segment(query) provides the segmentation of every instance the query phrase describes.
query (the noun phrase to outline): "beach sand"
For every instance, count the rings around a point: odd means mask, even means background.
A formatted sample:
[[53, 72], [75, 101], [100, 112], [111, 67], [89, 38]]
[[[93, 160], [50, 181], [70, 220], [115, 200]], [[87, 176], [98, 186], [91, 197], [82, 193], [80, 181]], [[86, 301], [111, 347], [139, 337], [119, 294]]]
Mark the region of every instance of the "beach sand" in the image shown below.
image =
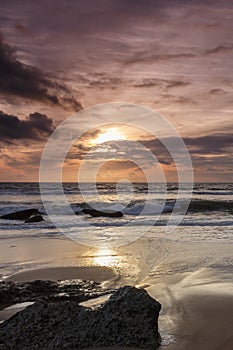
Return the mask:
[[148, 242], [145, 238], [127, 247], [117, 248], [114, 252], [106, 249], [99, 251], [91, 248], [87, 248], [68, 240], [57, 238], [49, 239], [41, 238], [9, 239], [4, 241], [0, 248], [0, 260], [6, 262], [1, 271], [5, 279], [13, 281], [31, 281], [37, 279], [47, 279], [54, 280], [79, 278], [95, 280], [115, 287], [125, 284], [130, 284], [147, 289], [148, 293], [159, 301], [163, 306], [159, 320], [159, 325], [163, 340], [162, 348], [170, 350], [233, 350], [233, 282], [232, 245], [225, 245], [204, 243], [198, 244], [168, 242], [159, 240], [155, 240]]
[[233, 286], [232, 281], [233, 275], [231, 271], [224, 275], [212, 269], [205, 268], [189, 273], [178, 274], [174, 276], [165, 276], [158, 280], [157, 284], [148, 288], [148, 292], [153, 296], [157, 295], [157, 299], [164, 304], [160, 319], [160, 325], [162, 336], [172, 339], [171, 334], [175, 336], [173, 340], [166, 348], [170, 350], [210, 350], [228, 350], [233, 349]]
[[4, 280], [18, 282], [27, 282], [37, 280], [48, 280], [53, 281], [66, 280], [77, 279], [88, 280], [92, 280], [98, 282], [102, 282], [111, 280], [117, 276], [114, 270], [110, 268], [94, 266], [95, 267], [59, 267], [30, 270], [19, 272], [8, 277]]
[[168, 346], [167, 349], [172, 350], [229, 350], [233, 349], [233, 295], [219, 295], [210, 293], [208, 294], [190, 295], [178, 300], [182, 309], [179, 320], [177, 316], [177, 326], [175, 330], [176, 335], [176, 339], [175, 343]]

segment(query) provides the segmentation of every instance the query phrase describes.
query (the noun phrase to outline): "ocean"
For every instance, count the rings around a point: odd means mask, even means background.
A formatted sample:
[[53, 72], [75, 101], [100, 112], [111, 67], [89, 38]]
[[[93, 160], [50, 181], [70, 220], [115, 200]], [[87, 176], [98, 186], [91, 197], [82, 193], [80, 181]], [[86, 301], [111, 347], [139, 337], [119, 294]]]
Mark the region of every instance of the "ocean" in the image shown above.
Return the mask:
[[[72, 233], [80, 244], [93, 246], [98, 243], [102, 244], [119, 245], [133, 241], [142, 236], [153, 238], [161, 238], [168, 240], [195, 242], [220, 242], [224, 243], [233, 242], [233, 223], [232, 219], [233, 209], [233, 183], [197, 183], [193, 185], [192, 198], [187, 211], [176, 229], [166, 232], [166, 228], [170, 225], [170, 218], [176, 202], [178, 187], [176, 183], [166, 184], [166, 188], [161, 184], [153, 183], [148, 190], [148, 184], [141, 183], [130, 184], [126, 183], [118, 187], [113, 183], [102, 183], [94, 184], [86, 183], [80, 186], [76, 183], [63, 183], [65, 197], [71, 208], [77, 215], [73, 215], [75, 219], [70, 220], [56, 191], [57, 186], [54, 182], [47, 184], [48, 192], [48, 202], [50, 206], [50, 211], [54, 209], [59, 215], [59, 222], [63, 230], [59, 230], [47, 215], [40, 194], [39, 183], [0, 183], [0, 215], [24, 209], [37, 208], [43, 213], [45, 221], [37, 223], [25, 223], [21, 221], [0, 220], [0, 239], [13, 237], [56, 236], [62, 238], [64, 234], [72, 237]], [[120, 210], [123, 214], [123, 218], [93, 217], [82, 214], [82, 210], [91, 206], [99, 210]], [[184, 185], [184, 199], [180, 198], [178, 209], [185, 210], [186, 201]]]

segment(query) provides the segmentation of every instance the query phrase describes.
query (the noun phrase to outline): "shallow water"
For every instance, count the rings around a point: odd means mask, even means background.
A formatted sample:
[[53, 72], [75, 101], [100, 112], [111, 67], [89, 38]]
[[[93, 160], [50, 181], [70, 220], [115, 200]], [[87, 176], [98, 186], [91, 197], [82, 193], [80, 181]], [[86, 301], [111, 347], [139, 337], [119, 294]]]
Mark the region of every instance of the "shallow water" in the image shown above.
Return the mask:
[[[178, 199], [178, 184], [167, 184], [166, 188], [163, 184], [148, 184], [140, 183], [131, 185], [125, 184], [118, 185], [105, 183], [97, 184], [97, 188], [92, 184], [82, 184], [81, 189], [76, 183], [65, 183], [63, 187], [66, 199], [71, 206], [71, 211], [81, 215], [70, 215], [65, 209], [56, 184], [46, 184], [49, 211], [57, 215], [56, 220], [62, 228], [62, 232], [76, 239], [81, 243], [94, 245], [99, 243], [115, 246], [131, 242], [135, 239], [144, 235], [153, 238], [162, 238], [183, 241], [197, 241], [202, 240], [210, 242], [233, 242], [233, 223], [232, 219], [233, 209], [233, 184], [195, 184], [192, 193], [192, 199], [187, 214], [183, 215], [189, 199], [189, 186], [184, 184]], [[0, 183], [0, 215], [18, 210], [36, 207], [45, 213], [40, 195], [38, 183]], [[0, 239], [9, 236], [42, 236], [62, 233], [45, 214], [46, 222], [28, 224], [18, 221], [0, 220]], [[91, 205], [100, 210], [121, 210], [124, 214], [123, 218], [108, 218], [104, 217], [94, 218], [81, 214], [81, 210]], [[177, 220], [172, 220], [172, 213], [175, 203], [176, 207]], [[178, 229], [172, 229], [182, 217]]]

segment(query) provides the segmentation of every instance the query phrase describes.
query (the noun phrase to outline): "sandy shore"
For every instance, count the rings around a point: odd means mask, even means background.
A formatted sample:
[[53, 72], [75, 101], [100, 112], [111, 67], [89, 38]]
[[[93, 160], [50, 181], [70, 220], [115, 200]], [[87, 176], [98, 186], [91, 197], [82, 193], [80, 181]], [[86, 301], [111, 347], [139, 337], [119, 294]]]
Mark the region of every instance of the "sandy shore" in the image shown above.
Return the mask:
[[176, 339], [175, 343], [168, 346], [167, 349], [172, 350], [228, 350], [233, 349], [233, 295], [228, 295], [198, 294], [200, 295], [191, 295], [183, 298], [179, 301], [182, 312], [180, 315], [180, 320], [177, 316], [177, 326], [175, 330], [176, 335]]
[[[233, 348], [233, 335], [232, 331], [233, 319], [233, 288], [231, 282], [231, 272], [226, 274], [222, 280], [219, 270], [216, 274], [210, 269], [201, 269], [191, 273], [163, 276], [154, 281], [147, 279], [149, 283], [147, 289], [149, 293], [163, 304], [163, 309], [159, 321], [161, 332], [166, 344], [160, 347], [172, 350], [229, 350]], [[31, 281], [37, 279], [49, 279], [53, 280], [78, 278], [85, 279], [92, 279], [101, 282], [109, 280], [116, 277], [113, 269], [104, 267], [55, 267], [57, 268], [39, 269], [19, 272], [7, 278], [7, 280], [16, 281]], [[15, 310], [6, 310], [1, 315], [2, 319], [10, 316], [21, 309]], [[166, 339], [170, 337], [170, 341]]]
[[77, 278], [102, 282], [113, 283], [115, 287], [124, 284], [130, 284], [146, 288], [151, 295], [160, 302], [163, 306], [159, 322], [161, 332], [166, 344], [161, 347], [170, 350], [233, 350], [233, 291], [232, 246], [228, 245], [194, 244], [174, 244], [158, 241], [149, 242], [139, 241], [130, 246], [113, 251], [103, 250], [99, 252], [79, 245], [69, 240], [36, 238], [32, 239], [19, 239], [2, 241], [0, 260], [6, 262], [1, 271], [8, 281], [31, 281], [37, 279], [48, 279], [52, 280], [73, 279]]
[[6, 278], [5, 280], [17, 282], [27, 282], [37, 280], [49, 280], [53, 281], [66, 280], [77, 279], [88, 280], [92, 280], [98, 282], [109, 281], [117, 276], [113, 269], [105, 267], [100, 267], [94, 266], [96, 267], [63, 267], [47, 268], [31, 270], [22, 271], [12, 275]]
[[231, 270], [222, 271], [222, 269], [205, 268], [201, 268], [193, 272], [177, 274], [177, 275], [164, 276], [158, 279], [155, 285], [148, 287], [148, 292], [153, 296], [157, 295], [157, 299], [163, 304], [163, 307], [160, 319], [160, 329], [165, 338], [174, 335], [174, 340], [170, 345], [166, 346], [168, 350], [228, 350], [233, 349], [233, 334], [232, 330], [233, 322], [233, 274]]

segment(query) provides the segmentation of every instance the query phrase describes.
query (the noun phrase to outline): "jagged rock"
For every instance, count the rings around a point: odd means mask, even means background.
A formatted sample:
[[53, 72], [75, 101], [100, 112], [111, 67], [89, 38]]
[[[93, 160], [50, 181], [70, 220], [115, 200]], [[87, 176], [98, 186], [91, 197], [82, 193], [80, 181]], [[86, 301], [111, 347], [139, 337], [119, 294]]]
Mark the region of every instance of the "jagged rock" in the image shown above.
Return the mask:
[[160, 343], [160, 336], [158, 330], [158, 318], [161, 305], [155, 300], [151, 298], [145, 290], [128, 286], [124, 286], [112, 294], [112, 296], [103, 304], [95, 309], [87, 308], [76, 303], [72, 302], [65, 302], [48, 304], [44, 302], [38, 302], [15, 315], [0, 325], [0, 343], [5, 350], [11, 349], [24, 350], [51, 350], [57, 349], [61, 350], [82, 349], [92, 347], [116, 346], [137, 347], [148, 349], [154, 349], [158, 347]]
[[119, 211], [101, 211], [94, 209], [89, 209], [87, 208], [82, 210], [83, 213], [88, 214], [94, 217], [101, 217], [99, 216], [108, 217], [122, 217], [123, 215], [123, 213]]
[[103, 289], [100, 283], [92, 281], [85, 281], [76, 279], [78, 280], [69, 280], [56, 282], [50, 281], [38, 280], [30, 282], [20, 282], [0, 281], [0, 309], [4, 308], [13, 304], [21, 303], [29, 301], [44, 300], [49, 302], [60, 301], [76, 301], [80, 302], [84, 301], [112, 292], [112, 290], [108, 289]]
[[32, 216], [28, 219], [24, 222], [26, 223], [31, 223], [44, 221], [44, 217], [43, 219], [42, 215], [36, 215]]
[[0, 219], [15, 220], [25, 220], [29, 219], [32, 215], [35, 215], [40, 214], [39, 210], [34, 208], [32, 209], [28, 209], [15, 212], [7, 214], [0, 216]]

